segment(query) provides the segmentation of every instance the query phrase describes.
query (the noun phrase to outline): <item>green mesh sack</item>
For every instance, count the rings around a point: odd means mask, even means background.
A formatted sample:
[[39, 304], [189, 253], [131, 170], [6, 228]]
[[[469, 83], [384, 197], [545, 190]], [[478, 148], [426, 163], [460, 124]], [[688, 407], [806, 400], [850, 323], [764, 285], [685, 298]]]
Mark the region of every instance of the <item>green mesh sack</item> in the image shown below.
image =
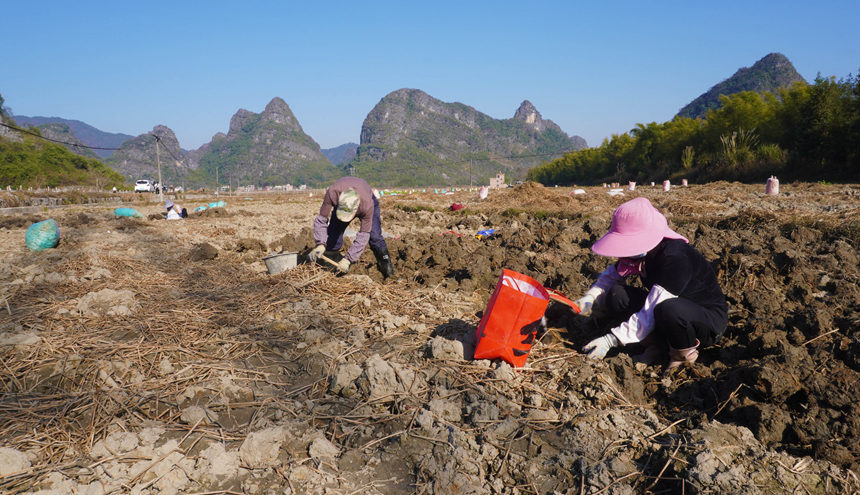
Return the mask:
[[53, 219], [49, 219], [44, 221], [33, 224], [27, 229], [25, 236], [25, 241], [28, 248], [32, 251], [39, 251], [56, 247], [59, 241], [60, 234], [57, 222]]
[[121, 207], [114, 210], [116, 216], [121, 217], [128, 217], [141, 218], [144, 216], [136, 210], [132, 208], [125, 207]]

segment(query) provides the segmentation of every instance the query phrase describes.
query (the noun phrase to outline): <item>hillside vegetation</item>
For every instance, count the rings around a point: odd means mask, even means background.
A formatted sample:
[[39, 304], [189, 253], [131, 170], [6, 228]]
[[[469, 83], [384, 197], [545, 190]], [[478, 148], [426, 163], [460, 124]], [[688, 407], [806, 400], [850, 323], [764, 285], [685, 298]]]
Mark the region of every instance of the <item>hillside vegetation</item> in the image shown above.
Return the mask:
[[523, 178], [529, 168], [543, 161], [586, 146], [582, 137], [569, 136], [550, 120], [544, 119], [528, 100], [524, 101], [511, 119], [495, 119], [465, 104], [443, 102], [417, 89], [400, 89], [384, 97], [368, 115], [362, 126], [361, 141], [356, 158], [345, 167], [354, 169], [355, 174], [374, 183], [398, 186], [473, 184], [485, 183], [499, 171], [517, 178]]
[[545, 184], [584, 184], [605, 181], [652, 181], [683, 177], [701, 181], [720, 180], [757, 180], [772, 174], [788, 179], [840, 181], [860, 178], [860, 79], [850, 75], [846, 79], [818, 78], [812, 84], [796, 83], [789, 88], [762, 94], [750, 91], [720, 98], [722, 106], [716, 110], [709, 110], [704, 119], [677, 117], [665, 123], [639, 124], [628, 133], [613, 136], [598, 147], [573, 152], [529, 171], [528, 178]]
[[86, 158], [99, 159], [98, 155], [80, 141], [68, 125], [58, 122], [52, 122], [35, 126], [43, 137], [58, 142], [71, 152]]
[[85, 185], [98, 186], [102, 188], [121, 187], [124, 181], [122, 176], [99, 161], [83, 157], [70, 152], [60, 145], [33, 139], [26, 139], [19, 142], [0, 138], [0, 185], [31, 187], [54, 187], [72, 185]]
[[[32, 135], [5, 128], [9, 132], [0, 137], [0, 187], [54, 187], [72, 185], [87, 185], [98, 186], [102, 188], [121, 187], [124, 181], [122, 176], [96, 159], [88, 158], [72, 153], [61, 145], [49, 142]], [[7, 125], [13, 125], [12, 121], [2, 115], [2, 122]], [[31, 128], [25, 131], [34, 134], [41, 133], [38, 128]]]
[[232, 117], [227, 135], [219, 133], [208, 143], [193, 153], [198, 165], [184, 178], [190, 183], [208, 184], [219, 183], [270, 185], [285, 184], [320, 186], [338, 177], [339, 171], [323, 154], [317, 142], [304, 132], [298, 120], [284, 100], [277, 97], [271, 100], [261, 114], [241, 109]]

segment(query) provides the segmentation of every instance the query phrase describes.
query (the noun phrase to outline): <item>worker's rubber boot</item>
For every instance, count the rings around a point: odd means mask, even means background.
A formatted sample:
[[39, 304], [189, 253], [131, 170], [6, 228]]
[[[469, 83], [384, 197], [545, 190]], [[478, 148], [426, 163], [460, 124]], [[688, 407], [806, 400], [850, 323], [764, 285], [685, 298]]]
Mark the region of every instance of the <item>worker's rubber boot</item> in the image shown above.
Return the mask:
[[676, 349], [669, 346], [669, 362], [666, 371], [672, 370], [684, 364], [692, 363], [696, 361], [698, 357], [698, 349], [700, 342], [697, 338], [696, 343], [693, 347], [682, 349]]
[[389, 253], [387, 248], [379, 251], [374, 251], [377, 261], [379, 270], [386, 279], [393, 276], [394, 272]]

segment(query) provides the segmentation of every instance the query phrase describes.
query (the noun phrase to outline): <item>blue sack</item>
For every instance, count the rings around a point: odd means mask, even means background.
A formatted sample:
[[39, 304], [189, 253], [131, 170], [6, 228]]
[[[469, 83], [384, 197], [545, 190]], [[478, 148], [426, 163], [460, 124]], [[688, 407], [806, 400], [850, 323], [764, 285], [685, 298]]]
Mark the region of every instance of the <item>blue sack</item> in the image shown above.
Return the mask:
[[115, 215], [119, 217], [126, 217], [143, 218], [143, 215], [136, 210], [132, 208], [123, 207], [115, 209]]
[[208, 208], [205, 206], [198, 206], [192, 211], [197, 212], [205, 211]]
[[60, 234], [56, 220], [49, 219], [44, 221], [32, 224], [27, 230], [25, 236], [25, 241], [28, 248], [32, 251], [41, 251], [45, 249], [53, 248], [58, 245]]
[[491, 237], [495, 234], [495, 229], [484, 229], [486, 230], [482, 230], [478, 231], [475, 237], [479, 239], [483, 239], [486, 238]]

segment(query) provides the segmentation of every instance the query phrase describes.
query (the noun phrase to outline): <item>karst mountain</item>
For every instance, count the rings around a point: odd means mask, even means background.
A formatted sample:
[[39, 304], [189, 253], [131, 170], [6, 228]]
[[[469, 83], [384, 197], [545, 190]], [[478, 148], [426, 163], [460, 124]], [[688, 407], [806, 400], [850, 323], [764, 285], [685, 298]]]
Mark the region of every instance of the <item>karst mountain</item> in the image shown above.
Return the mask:
[[486, 183], [489, 177], [500, 171], [521, 178], [531, 166], [562, 156], [566, 152], [587, 147], [585, 140], [577, 136], [569, 136], [550, 120], [546, 120], [529, 101], [524, 101], [510, 119], [495, 119], [465, 104], [443, 102], [418, 89], [400, 89], [385, 96], [369, 113], [362, 126], [360, 143], [356, 157], [347, 166], [348, 171], [372, 181], [390, 185], [458, 185]]
[[319, 144], [305, 132], [288, 105], [283, 99], [276, 97], [271, 100], [262, 113], [256, 113], [241, 109], [232, 116], [227, 134], [216, 134], [211, 141], [191, 154], [198, 167], [193, 177], [201, 179], [218, 177], [218, 181], [223, 184], [254, 184], [258, 185], [293, 184], [323, 184], [335, 178], [339, 173], [335, 166], [322, 153]]
[[[155, 181], [159, 179], [159, 164], [161, 171], [161, 179], [164, 184], [179, 185], [194, 167], [192, 163], [181, 148], [173, 131], [168, 127], [161, 125], [156, 125], [151, 132], [137, 136], [127, 141], [107, 159], [107, 164], [133, 182], [138, 179], [149, 179]], [[156, 136], [158, 140], [158, 149], [156, 149]]]
[[685, 106], [679, 111], [678, 116], [693, 118], [703, 118], [708, 110], [720, 107], [719, 95], [729, 95], [745, 91], [752, 91], [760, 93], [770, 92], [776, 93], [779, 88], [786, 88], [797, 82], [806, 82], [804, 78], [796, 71], [793, 65], [787, 57], [779, 53], [770, 53], [758, 61], [751, 67], [744, 67], [739, 69], [729, 78], [717, 84]]

